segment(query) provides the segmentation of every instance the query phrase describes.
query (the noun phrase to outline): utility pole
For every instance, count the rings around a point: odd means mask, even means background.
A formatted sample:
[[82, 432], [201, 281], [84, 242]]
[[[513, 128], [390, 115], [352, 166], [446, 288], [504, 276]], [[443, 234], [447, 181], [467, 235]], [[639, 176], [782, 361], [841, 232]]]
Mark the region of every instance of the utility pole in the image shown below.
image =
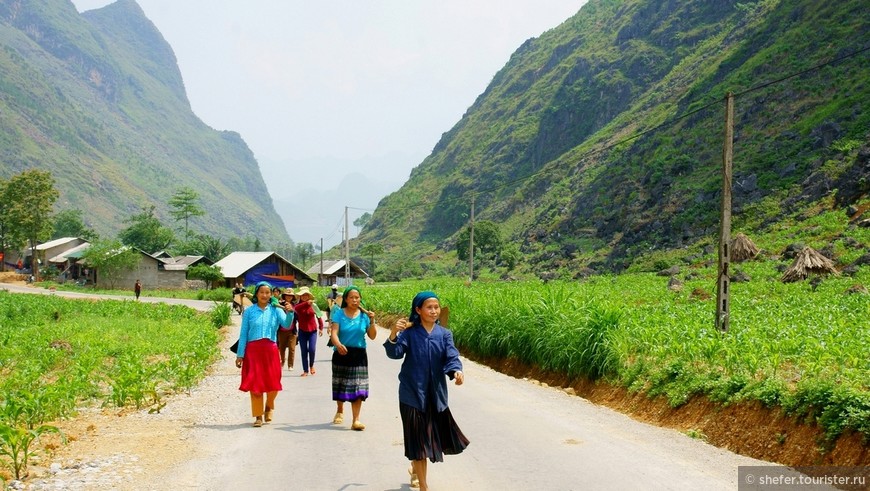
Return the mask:
[[345, 271], [346, 287], [351, 285], [350, 276], [350, 266], [349, 243], [348, 213], [348, 206], [345, 206], [345, 260], [346, 262], [345, 267]]
[[717, 299], [717, 307], [715, 323], [717, 329], [724, 332], [729, 330], [730, 312], [730, 273], [729, 268], [730, 264], [731, 206], [733, 149], [733, 93], [727, 92], [726, 98], [725, 137], [724, 142], [722, 176], [723, 175], [718, 266]]
[[474, 278], [474, 228], [475, 200], [475, 196], [476, 195], [472, 194], [471, 202], [470, 225], [469, 250], [469, 282], [473, 282]]
[[321, 236], [320, 243], [320, 271], [319, 282], [323, 282], [323, 239]]

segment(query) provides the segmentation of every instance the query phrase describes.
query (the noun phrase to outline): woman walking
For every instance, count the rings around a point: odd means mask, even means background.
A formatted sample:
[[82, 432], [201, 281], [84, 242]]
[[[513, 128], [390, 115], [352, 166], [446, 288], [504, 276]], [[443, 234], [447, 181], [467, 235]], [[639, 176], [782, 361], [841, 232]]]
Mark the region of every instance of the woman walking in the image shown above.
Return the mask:
[[309, 374], [314, 375], [316, 372], [314, 365], [315, 361], [316, 345], [318, 333], [321, 337], [323, 333], [323, 319], [319, 316], [319, 311], [314, 304], [314, 297], [308, 287], [302, 287], [296, 292], [300, 302], [293, 307], [295, 314], [295, 324], [299, 341], [303, 372], [300, 376], [306, 378]]
[[410, 320], [399, 319], [391, 329], [390, 335], [384, 344], [387, 356], [392, 359], [404, 358], [399, 375], [399, 390], [400, 412], [403, 428], [405, 455], [411, 462], [411, 485], [424, 491], [428, 490], [427, 475], [427, 458], [432, 462], [443, 462], [443, 454], [460, 454], [470, 443], [456, 424], [448, 407], [447, 377], [455, 381], [456, 385], [463, 385], [464, 379], [459, 353], [453, 341], [452, 333], [437, 322], [442, 311], [437, 295], [429, 290], [416, 295], [412, 302]]
[[[281, 365], [283, 367], [285, 363], [290, 371], [293, 371], [294, 367], [297, 340], [298, 338], [296, 328], [291, 322], [291, 327], [280, 327], [277, 334], [277, 341]], [[278, 303], [286, 310], [291, 311], [297, 302], [297, 297], [292, 288], [287, 288], [281, 295], [281, 299]]]
[[252, 414], [255, 419], [253, 426], [259, 427], [272, 420], [277, 392], [282, 390], [281, 380], [281, 366], [276, 341], [278, 326], [288, 326], [293, 316], [288, 315], [285, 309], [278, 306], [277, 301], [273, 302], [271, 287], [267, 282], [259, 282], [254, 288], [257, 304], [243, 311], [237, 351], [236, 366], [242, 369], [240, 391], [250, 392]]
[[333, 310], [331, 314], [330, 334], [334, 349], [332, 360], [332, 396], [337, 405], [337, 411], [333, 420], [333, 424], [342, 424], [344, 420], [343, 416], [344, 402], [350, 402], [352, 411], [352, 430], [361, 431], [365, 429], [365, 425], [359, 420], [362, 403], [369, 395], [368, 361], [366, 350], [366, 336], [374, 340], [377, 334], [374, 313], [361, 307], [361, 295], [359, 289], [350, 285], [342, 294], [340, 308]]

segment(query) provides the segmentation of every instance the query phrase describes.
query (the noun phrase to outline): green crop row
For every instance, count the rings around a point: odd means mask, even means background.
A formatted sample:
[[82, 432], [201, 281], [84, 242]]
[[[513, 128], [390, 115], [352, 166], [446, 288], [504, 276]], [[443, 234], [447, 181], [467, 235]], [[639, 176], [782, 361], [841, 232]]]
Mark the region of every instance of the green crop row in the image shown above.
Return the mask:
[[831, 442], [847, 429], [859, 431], [870, 441], [870, 295], [846, 292], [854, 284], [870, 284], [870, 269], [864, 267], [856, 277], [832, 277], [813, 287], [808, 283], [782, 283], [773, 263], [743, 263], [739, 267], [753, 278], [750, 282], [731, 282], [730, 329], [724, 333], [715, 328], [715, 268], [699, 268], [678, 293], [667, 289], [668, 278], [645, 273], [593, 278], [579, 282], [500, 282], [465, 284], [460, 281], [424, 281], [363, 288], [363, 299], [379, 312], [407, 315], [415, 292], [432, 288], [450, 309], [450, 327], [462, 351], [482, 357], [512, 358], [573, 378], [603, 379], [649, 395], [666, 397], [670, 404], [676, 407], [699, 395], [723, 404], [753, 400], [820, 424]]
[[191, 389], [203, 376], [207, 368], [218, 356], [219, 331], [215, 329], [214, 315], [199, 313], [186, 307], [117, 300], [91, 301], [66, 299], [58, 296], [15, 294], [0, 291], [0, 436], [0, 455], [5, 455], [16, 477], [25, 469], [30, 452], [29, 447], [37, 436], [54, 428], [44, 424], [74, 415], [77, 408], [95, 403], [120, 407], [130, 406], [158, 411], [164, 404], [163, 396]]

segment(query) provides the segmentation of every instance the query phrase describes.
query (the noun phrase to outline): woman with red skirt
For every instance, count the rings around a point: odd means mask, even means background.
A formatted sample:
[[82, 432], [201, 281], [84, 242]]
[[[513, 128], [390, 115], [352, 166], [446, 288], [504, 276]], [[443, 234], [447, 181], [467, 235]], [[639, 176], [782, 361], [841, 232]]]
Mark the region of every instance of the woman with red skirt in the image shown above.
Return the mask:
[[272, 420], [277, 392], [282, 390], [281, 379], [281, 371], [282, 367], [276, 341], [278, 328], [289, 326], [294, 316], [287, 314], [287, 307], [278, 306], [277, 299], [273, 302], [271, 286], [266, 282], [258, 282], [254, 291], [257, 304], [248, 308], [243, 312], [237, 352], [236, 366], [242, 369], [240, 391], [250, 392], [252, 414], [255, 419], [253, 426], [258, 427]]

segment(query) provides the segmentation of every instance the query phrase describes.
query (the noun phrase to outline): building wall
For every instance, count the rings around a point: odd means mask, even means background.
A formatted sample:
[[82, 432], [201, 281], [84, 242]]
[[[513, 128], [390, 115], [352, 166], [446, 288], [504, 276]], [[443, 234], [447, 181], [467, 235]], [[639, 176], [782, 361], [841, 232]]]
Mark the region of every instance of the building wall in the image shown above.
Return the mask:
[[128, 289], [132, 290], [137, 279], [141, 281], [143, 289], [156, 289], [159, 287], [158, 270], [158, 260], [144, 254], [140, 254], [140, 260], [139, 264], [136, 268], [121, 274], [115, 285], [116, 289]]

